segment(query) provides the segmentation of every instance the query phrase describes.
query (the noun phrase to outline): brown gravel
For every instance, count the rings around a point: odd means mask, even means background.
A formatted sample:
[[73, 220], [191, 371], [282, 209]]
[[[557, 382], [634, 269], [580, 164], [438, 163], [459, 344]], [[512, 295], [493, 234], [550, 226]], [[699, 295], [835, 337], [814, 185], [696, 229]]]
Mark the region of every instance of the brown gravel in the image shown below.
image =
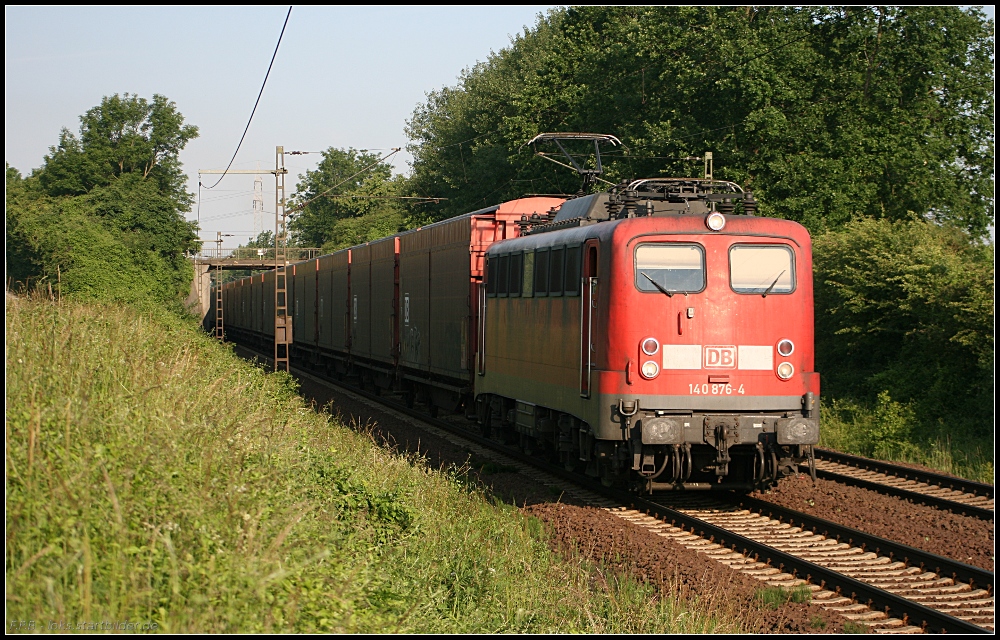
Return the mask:
[[915, 504], [863, 488], [842, 485], [830, 480], [817, 479], [815, 486], [809, 477], [801, 474], [781, 480], [776, 488], [767, 493], [757, 493], [753, 497], [787, 508], [796, 510], [904, 544], [992, 571], [994, 571], [994, 522], [956, 514], [933, 507]]
[[546, 522], [552, 531], [551, 546], [559, 552], [601, 564], [611, 570], [632, 575], [638, 580], [659, 586], [662, 594], [678, 596], [685, 601], [696, 597], [713, 609], [744, 620], [750, 633], [841, 633], [844, 618], [817, 605], [788, 603], [775, 609], [761, 607], [753, 595], [765, 587], [763, 583], [689, 550], [642, 527], [634, 525], [598, 508], [549, 503], [528, 506], [523, 511]]

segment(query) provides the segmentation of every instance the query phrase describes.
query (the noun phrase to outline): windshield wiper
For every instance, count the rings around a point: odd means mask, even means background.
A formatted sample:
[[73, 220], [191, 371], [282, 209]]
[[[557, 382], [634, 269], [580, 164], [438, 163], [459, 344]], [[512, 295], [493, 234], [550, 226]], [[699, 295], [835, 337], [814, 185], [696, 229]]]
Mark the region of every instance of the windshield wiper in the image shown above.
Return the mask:
[[767, 289], [762, 293], [762, 297], [766, 297], [773, 289], [776, 285], [781, 276], [785, 273], [786, 270], [782, 270], [777, 276]]
[[669, 297], [672, 297], [673, 293], [662, 286], [653, 279], [647, 274], [644, 272], [640, 271], [641, 275], [647, 278], [659, 291], [663, 293]]

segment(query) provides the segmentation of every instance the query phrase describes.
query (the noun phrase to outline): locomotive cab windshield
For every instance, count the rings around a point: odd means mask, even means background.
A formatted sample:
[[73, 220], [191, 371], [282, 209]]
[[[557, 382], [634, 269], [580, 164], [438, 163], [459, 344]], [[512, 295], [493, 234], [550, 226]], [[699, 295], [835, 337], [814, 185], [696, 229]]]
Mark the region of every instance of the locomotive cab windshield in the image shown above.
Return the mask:
[[640, 244], [635, 251], [636, 286], [641, 291], [660, 291], [670, 296], [674, 293], [688, 293], [701, 291], [705, 285], [705, 260], [704, 249], [698, 245], [684, 244]]
[[730, 284], [734, 292], [767, 295], [771, 293], [780, 294], [794, 291], [794, 252], [786, 245], [733, 245], [730, 250]]

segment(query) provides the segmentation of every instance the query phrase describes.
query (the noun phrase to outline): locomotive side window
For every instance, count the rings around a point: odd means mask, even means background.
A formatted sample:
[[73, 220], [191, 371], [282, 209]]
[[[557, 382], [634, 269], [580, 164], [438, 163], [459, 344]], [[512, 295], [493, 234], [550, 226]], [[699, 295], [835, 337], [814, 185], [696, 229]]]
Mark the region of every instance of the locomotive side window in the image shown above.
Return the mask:
[[512, 254], [510, 257], [508, 294], [511, 296], [521, 296], [521, 284], [522, 276], [521, 272], [522, 258], [522, 253]]
[[550, 250], [549, 263], [549, 296], [555, 296], [562, 295], [564, 274], [563, 270], [564, 262], [564, 249], [561, 247]]
[[498, 275], [497, 290], [497, 294], [500, 296], [506, 296], [508, 292], [509, 267], [510, 257], [509, 255], [499, 256], [498, 262], [497, 275]]
[[565, 257], [565, 283], [564, 288], [566, 296], [574, 296], [579, 295], [579, 291], [581, 275], [581, 257], [582, 247], [567, 247]]
[[542, 249], [535, 252], [534, 281], [534, 292], [535, 296], [546, 296], [548, 291], [549, 265], [549, 249]]
[[699, 244], [644, 244], [637, 247], [635, 253], [635, 285], [642, 292], [664, 292], [671, 296], [674, 292], [683, 293], [701, 292], [705, 287], [705, 257], [704, 250]]
[[794, 268], [794, 255], [790, 247], [783, 245], [733, 245], [730, 250], [730, 269], [731, 287], [737, 293], [766, 295], [791, 293], [795, 289]]
[[527, 252], [523, 254], [523, 273], [522, 284], [523, 288], [522, 295], [525, 297], [532, 297], [534, 289], [534, 276], [535, 252]]
[[487, 294], [490, 297], [495, 297], [497, 292], [497, 268], [498, 258], [494, 256], [487, 258], [487, 280], [486, 284]]

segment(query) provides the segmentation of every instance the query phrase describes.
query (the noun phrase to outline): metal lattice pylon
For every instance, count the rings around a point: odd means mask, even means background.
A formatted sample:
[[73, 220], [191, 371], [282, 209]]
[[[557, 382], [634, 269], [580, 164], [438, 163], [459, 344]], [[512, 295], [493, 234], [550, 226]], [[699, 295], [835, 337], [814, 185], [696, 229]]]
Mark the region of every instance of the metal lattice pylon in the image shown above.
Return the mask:
[[263, 183], [261, 175], [256, 175], [254, 181], [253, 213], [254, 217], [253, 224], [253, 238], [255, 241], [264, 230], [264, 220], [263, 216], [264, 212], [263, 199]]

